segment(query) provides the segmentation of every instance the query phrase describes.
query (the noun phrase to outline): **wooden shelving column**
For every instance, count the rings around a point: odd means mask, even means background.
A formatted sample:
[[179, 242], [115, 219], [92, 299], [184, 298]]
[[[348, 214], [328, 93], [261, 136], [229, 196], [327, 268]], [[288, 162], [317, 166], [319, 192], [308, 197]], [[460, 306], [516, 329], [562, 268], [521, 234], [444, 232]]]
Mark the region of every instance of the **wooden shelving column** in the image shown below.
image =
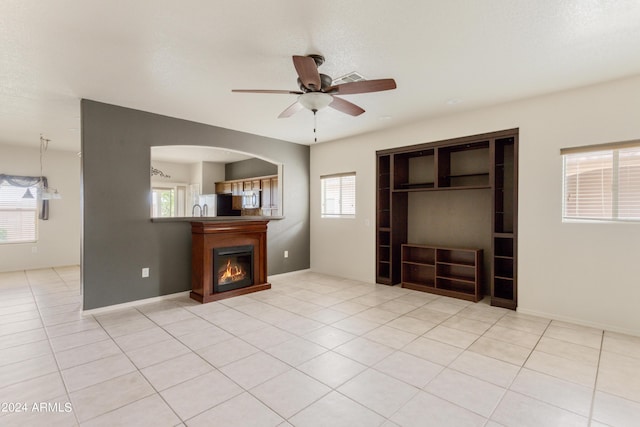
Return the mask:
[[492, 187], [493, 208], [492, 243], [491, 305], [512, 309], [516, 308], [517, 302], [517, 148], [517, 134], [495, 139], [492, 144], [492, 159], [495, 166]]
[[391, 155], [379, 155], [377, 158], [377, 187], [376, 204], [377, 208], [376, 215], [376, 282], [384, 284], [392, 284], [391, 276], [392, 272], [391, 263], [391, 165]]

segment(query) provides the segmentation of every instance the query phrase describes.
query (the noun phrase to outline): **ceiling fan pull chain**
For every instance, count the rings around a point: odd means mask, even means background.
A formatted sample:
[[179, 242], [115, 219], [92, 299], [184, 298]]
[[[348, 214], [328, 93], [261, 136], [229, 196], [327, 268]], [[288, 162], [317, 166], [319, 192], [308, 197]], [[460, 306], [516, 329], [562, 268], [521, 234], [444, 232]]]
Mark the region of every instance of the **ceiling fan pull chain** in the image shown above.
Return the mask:
[[316, 131], [317, 125], [317, 119], [316, 112], [317, 114], [317, 109], [313, 109], [312, 111], [314, 115], [314, 142], [317, 142], [317, 135]]

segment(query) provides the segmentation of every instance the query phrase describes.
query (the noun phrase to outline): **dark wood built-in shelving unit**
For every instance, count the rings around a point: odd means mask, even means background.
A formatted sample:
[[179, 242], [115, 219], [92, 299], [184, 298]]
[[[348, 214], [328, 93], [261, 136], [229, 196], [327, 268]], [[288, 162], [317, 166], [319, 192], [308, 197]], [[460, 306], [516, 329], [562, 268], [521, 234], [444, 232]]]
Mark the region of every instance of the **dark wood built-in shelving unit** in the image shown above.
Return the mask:
[[[484, 252], [491, 260], [490, 284], [491, 304], [512, 309], [517, 307], [517, 169], [518, 129], [512, 129], [493, 133], [385, 150], [377, 151], [376, 252], [376, 279], [378, 283], [391, 285], [401, 283], [406, 287], [477, 301], [482, 298], [481, 267], [482, 251], [478, 249], [448, 249], [425, 245], [408, 245], [408, 224], [409, 194], [419, 192], [463, 190], [490, 190], [492, 202], [491, 249]], [[476, 252], [473, 263], [466, 265], [455, 262], [437, 261], [446, 259], [445, 251], [456, 251], [457, 255]], [[433, 258], [424, 254], [434, 250]]]

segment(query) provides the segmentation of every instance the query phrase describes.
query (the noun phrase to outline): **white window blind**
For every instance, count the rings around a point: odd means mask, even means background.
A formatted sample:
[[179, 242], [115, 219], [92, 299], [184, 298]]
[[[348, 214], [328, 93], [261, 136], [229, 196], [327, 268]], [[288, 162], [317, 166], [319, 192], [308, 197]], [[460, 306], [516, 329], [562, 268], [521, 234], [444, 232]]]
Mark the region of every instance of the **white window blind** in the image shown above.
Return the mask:
[[324, 176], [321, 176], [321, 217], [342, 217], [351, 218], [355, 217], [356, 201], [356, 176], [354, 172], [348, 173]]
[[29, 190], [33, 198], [23, 198], [23, 197], [28, 188], [13, 186], [5, 182], [0, 185], [0, 244], [15, 243], [33, 242], [37, 241], [37, 187], [30, 187]]
[[620, 219], [640, 221], [640, 147], [632, 149], [627, 149], [619, 150], [618, 171], [618, 216]]
[[608, 150], [588, 151], [573, 150], [563, 154], [564, 166], [564, 197], [563, 218], [569, 219], [615, 220], [626, 221], [640, 221], [640, 142], [636, 147], [628, 144]]

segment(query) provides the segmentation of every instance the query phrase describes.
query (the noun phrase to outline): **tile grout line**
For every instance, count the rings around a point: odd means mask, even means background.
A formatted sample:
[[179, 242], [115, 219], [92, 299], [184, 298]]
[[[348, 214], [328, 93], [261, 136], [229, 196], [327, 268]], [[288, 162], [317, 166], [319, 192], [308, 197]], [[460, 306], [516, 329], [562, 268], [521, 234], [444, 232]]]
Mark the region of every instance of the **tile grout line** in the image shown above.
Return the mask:
[[597, 389], [598, 379], [600, 371], [600, 364], [602, 359], [602, 355], [604, 344], [604, 340], [605, 330], [602, 331], [600, 349], [598, 356], [598, 360], [592, 395], [591, 398], [589, 415], [588, 420], [590, 426], [593, 421], [593, 416], [595, 400]]

